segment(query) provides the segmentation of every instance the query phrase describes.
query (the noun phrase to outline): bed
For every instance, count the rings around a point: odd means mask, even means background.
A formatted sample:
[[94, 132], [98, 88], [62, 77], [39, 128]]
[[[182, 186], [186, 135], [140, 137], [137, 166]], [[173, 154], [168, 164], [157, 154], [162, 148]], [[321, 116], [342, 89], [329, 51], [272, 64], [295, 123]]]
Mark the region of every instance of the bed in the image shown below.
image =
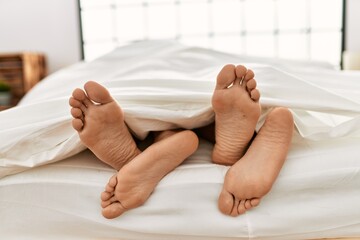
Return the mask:
[[[0, 239], [285, 239], [360, 238], [360, 72], [341, 72], [324, 63], [312, 63], [258, 58], [227, 54], [201, 48], [185, 46], [173, 41], [142, 41], [115, 50], [91, 62], [82, 62], [52, 74], [30, 91], [17, 107], [0, 112]], [[259, 125], [272, 107], [281, 106], [288, 107], [293, 114], [296, 128], [287, 160], [270, 193], [263, 198], [260, 206], [236, 218], [223, 215], [217, 210], [217, 199], [228, 167], [211, 163], [212, 143], [201, 140], [198, 150], [181, 165], [162, 179], [149, 199], [144, 205], [112, 220], [102, 218], [99, 196], [108, 180], [116, 171], [101, 162], [82, 145], [76, 133], [71, 127], [68, 99], [73, 89], [92, 79], [104, 84], [124, 109], [127, 123], [133, 134], [143, 140], [150, 131], [182, 127], [190, 129], [208, 124], [214, 119], [210, 101], [217, 73], [225, 63], [245, 64], [254, 70], [260, 91], [263, 110]]]

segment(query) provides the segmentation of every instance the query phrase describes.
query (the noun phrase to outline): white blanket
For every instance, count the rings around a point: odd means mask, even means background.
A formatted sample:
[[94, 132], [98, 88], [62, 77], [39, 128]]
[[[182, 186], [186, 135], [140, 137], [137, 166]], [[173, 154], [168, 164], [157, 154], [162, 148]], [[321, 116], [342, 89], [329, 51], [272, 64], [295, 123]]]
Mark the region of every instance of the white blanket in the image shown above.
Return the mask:
[[84, 149], [76, 133], [71, 127], [71, 117], [69, 113], [68, 99], [73, 89], [82, 86], [87, 80], [94, 80], [104, 84], [118, 101], [124, 110], [127, 124], [138, 137], [144, 138], [149, 131], [176, 128], [193, 128], [205, 125], [214, 120], [210, 102], [217, 73], [225, 63], [245, 64], [254, 70], [261, 94], [261, 103], [264, 107], [283, 106], [290, 108], [294, 115], [297, 129], [304, 138], [315, 140], [353, 136], [359, 138], [360, 87], [359, 74], [342, 73], [325, 67], [320, 64], [305, 64], [266, 60], [236, 56], [198, 48], [193, 48], [166, 41], [156, 41], [154, 42], [142, 42], [118, 49], [92, 62], [77, 64], [53, 74], [36, 86], [23, 100], [19, 106], [0, 113], [0, 178], [15, 173], [37, 166], [57, 161], [73, 155]]

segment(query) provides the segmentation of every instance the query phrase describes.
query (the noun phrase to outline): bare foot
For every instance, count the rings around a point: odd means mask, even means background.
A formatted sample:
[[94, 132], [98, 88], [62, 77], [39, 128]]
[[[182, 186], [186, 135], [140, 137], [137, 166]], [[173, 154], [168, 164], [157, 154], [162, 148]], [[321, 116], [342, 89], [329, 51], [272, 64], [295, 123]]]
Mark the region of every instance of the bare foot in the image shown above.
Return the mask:
[[225, 177], [224, 185], [219, 197], [218, 205], [221, 212], [228, 215], [235, 216], [242, 214], [247, 210], [258, 205], [262, 197], [269, 192], [281, 169], [286, 158], [289, 146], [291, 141], [293, 129], [293, 121], [292, 114], [285, 108], [276, 108], [270, 112], [266, 119], [264, 124], [257, 135], [244, 156], [229, 169]]
[[232, 165], [244, 155], [248, 145], [254, 133], [257, 122], [259, 118], [261, 109], [259, 102], [260, 94], [256, 87], [256, 82], [254, 79], [254, 74], [252, 70], [248, 70], [243, 66], [225, 65], [218, 75], [216, 87], [212, 99], [212, 104], [215, 114], [215, 144], [212, 156], [213, 163], [228, 165]]
[[171, 131], [165, 131], [165, 133], [155, 138], [155, 142], [129, 163], [124, 166], [117, 174], [110, 178], [109, 182], [101, 196], [103, 210], [102, 213], [105, 218], [114, 218], [119, 216], [127, 210], [141, 206], [149, 197], [160, 180], [181, 163], [197, 149], [198, 141], [196, 134], [188, 130], [176, 133]]
[[123, 111], [115, 100], [110, 95], [107, 89], [95, 82], [89, 81], [84, 86], [86, 93], [80, 89], [75, 89], [69, 101], [69, 103], [72, 108], [71, 113], [74, 118], [72, 124], [74, 129], [78, 131], [81, 141], [101, 160], [118, 170], [125, 164], [138, 155], [140, 152], [135, 143], [125, 124]]

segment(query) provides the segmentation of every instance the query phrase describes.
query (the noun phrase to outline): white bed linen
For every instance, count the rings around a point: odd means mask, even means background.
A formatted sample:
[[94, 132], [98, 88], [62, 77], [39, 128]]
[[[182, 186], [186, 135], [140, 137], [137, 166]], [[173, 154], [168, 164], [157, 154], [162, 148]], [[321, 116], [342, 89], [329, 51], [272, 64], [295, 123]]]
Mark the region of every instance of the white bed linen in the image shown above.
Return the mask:
[[[191, 48], [171, 42], [143, 42], [119, 49], [91, 63], [80, 63], [50, 76], [27, 95], [20, 106], [0, 113], [0, 179], [0, 219], [0, 234], [6, 238], [60, 238], [181, 239], [226, 239], [230, 238], [293, 239], [328, 237], [360, 236], [360, 148], [359, 114], [360, 110], [360, 74], [337, 72], [321, 64], [309, 64], [242, 57], [196, 48]], [[88, 151], [75, 155], [84, 149], [70, 123], [71, 119], [67, 102], [72, 90], [91, 79], [101, 82], [108, 87], [125, 111], [127, 123], [138, 137], [145, 137], [148, 131], [180, 127], [191, 128], [204, 125], [213, 120], [210, 101], [217, 73], [225, 63], [239, 63], [249, 65], [254, 69], [262, 95], [261, 102], [265, 109], [275, 106], [289, 107], [294, 114], [297, 131], [286, 163], [271, 193], [263, 199], [261, 206], [236, 219], [221, 215], [217, 209], [216, 202], [227, 167], [210, 164], [211, 145], [203, 142], [197, 153], [163, 180], [145, 205], [114, 220], [103, 219], [100, 214], [99, 195], [113, 171], [99, 162]], [[23, 173], [7, 176], [27, 169], [31, 169]]]
[[332, 139], [325, 141], [308, 141], [296, 135], [293, 141], [290, 153], [283, 169], [271, 192], [263, 198], [260, 206], [236, 218], [223, 215], [217, 210], [217, 199], [223, 183], [223, 178], [228, 167], [212, 164], [210, 160], [212, 144], [202, 141], [197, 152], [161, 181], [147, 202], [139, 208], [129, 211], [120, 217], [112, 220], [104, 219], [101, 215], [100, 201], [99, 196], [114, 170], [101, 163], [91, 152], [85, 151], [64, 161], [32, 169], [22, 173], [3, 178], [0, 182], [0, 230], [2, 239], [175, 239], [272, 239], [276, 240], [307, 239], [333, 237], [360, 236], [360, 159], [359, 139]]

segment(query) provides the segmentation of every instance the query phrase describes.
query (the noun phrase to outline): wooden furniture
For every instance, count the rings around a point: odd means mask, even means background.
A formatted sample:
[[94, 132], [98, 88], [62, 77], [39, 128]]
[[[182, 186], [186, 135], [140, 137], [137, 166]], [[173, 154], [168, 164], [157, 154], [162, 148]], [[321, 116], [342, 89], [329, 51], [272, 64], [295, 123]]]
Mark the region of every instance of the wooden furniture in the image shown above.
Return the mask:
[[0, 111], [10, 107], [15, 106], [26, 93], [37, 83], [46, 76], [47, 72], [47, 67], [45, 55], [40, 53], [30, 52], [22, 52], [20, 53], [16, 53], [0, 54], [0, 80], [7, 82], [11, 88], [11, 93], [12, 97], [10, 106], [0, 106]]

